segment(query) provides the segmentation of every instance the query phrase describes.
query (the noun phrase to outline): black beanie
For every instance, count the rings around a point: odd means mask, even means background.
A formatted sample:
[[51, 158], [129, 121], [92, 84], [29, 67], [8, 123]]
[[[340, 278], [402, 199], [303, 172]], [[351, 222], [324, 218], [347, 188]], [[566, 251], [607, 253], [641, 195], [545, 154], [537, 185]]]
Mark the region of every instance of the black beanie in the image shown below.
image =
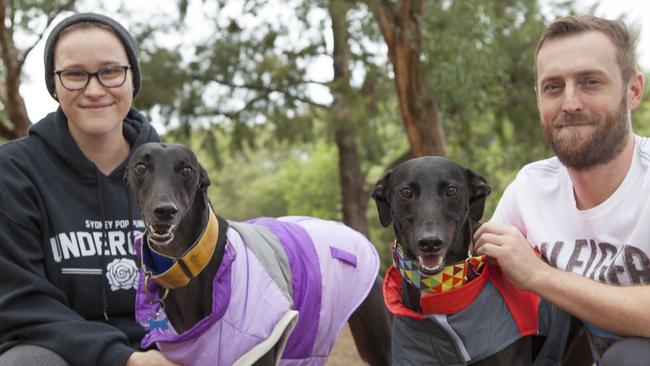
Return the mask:
[[44, 52], [45, 80], [48, 91], [55, 100], [58, 100], [55, 94], [54, 67], [54, 50], [57, 42], [63, 30], [74, 24], [86, 22], [97, 23], [111, 28], [123, 45], [126, 51], [133, 77], [133, 94], [134, 98], [139, 92], [141, 87], [141, 79], [139, 59], [139, 50], [135, 41], [131, 34], [121, 25], [116, 21], [104, 15], [93, 13], [79, 13], [66, 18], [55, 26], [52, 30], [46, 42]]

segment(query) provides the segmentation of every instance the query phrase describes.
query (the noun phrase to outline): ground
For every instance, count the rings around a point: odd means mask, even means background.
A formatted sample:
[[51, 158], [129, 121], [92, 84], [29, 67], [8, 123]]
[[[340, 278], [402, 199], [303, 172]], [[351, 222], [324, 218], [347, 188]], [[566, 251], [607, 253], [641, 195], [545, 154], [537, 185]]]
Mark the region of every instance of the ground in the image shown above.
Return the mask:
[[348, 325], [346, 325], [342, 330], [332, 351], [326, 363], [326, 366], [359, 366], [366, 365], [361, 359], [357, 351]]

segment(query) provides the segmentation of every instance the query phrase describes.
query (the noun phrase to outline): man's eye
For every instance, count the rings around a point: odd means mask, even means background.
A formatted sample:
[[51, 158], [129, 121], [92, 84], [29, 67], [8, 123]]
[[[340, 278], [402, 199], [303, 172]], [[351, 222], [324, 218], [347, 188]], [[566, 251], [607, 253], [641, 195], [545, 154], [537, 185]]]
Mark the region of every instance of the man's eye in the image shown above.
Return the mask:
[[560, 85], [555, 83], [549, 83], [551, 84], [546, 84], [543, 89], [544, 91], [549, 92], [554, 92], [560, 90]]

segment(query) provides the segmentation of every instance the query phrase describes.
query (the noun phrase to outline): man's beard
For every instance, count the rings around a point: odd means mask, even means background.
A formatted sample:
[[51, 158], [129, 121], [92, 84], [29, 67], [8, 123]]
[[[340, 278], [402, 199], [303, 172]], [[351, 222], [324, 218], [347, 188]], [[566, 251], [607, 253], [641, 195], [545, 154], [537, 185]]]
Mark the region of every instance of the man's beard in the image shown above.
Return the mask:
[[[567, 167], [582, 170], [586, 170], [611, 161], [620, 154], [625, 147], [629, 131], [629, 125], [627, 121], [627, 99], [625, 95], [615, 115], [607, 115], [601, 119], [595, 116], [580, 112], [567, 114], [563, 112], [550, 124], [542, 122], [542, 131], [546, 142], [550, 144], [560, 161]], [[578, 131], [568, 134], [559, 127], [573, 124], [587, 124], [595, 126], [593, 132], [585, 134], [585, 131]]]

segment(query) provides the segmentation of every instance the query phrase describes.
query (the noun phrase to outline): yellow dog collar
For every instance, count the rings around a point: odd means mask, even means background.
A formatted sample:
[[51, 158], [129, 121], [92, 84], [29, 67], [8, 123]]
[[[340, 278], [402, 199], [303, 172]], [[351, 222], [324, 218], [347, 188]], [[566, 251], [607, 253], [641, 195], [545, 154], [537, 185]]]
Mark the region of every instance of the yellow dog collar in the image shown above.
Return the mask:
[[185, 286], [190, 280], [198, 275], [207, 265], [211, 259], [216, 247], [219, 231], [219, 227], [216, 215], [208, 205], [209, 216], [207, 225], [203, 232], [194, 244], [179, 258], [170, 257], [157, 251], [147, 243], [148, 248], [153, 255], [164, 257], [174, 262], [167, 270], [157, 275], [154, 275], [142, 264], [145, 271], [145, 276], [152, 279], [165, 288], [169, 289], [173, 289]]

